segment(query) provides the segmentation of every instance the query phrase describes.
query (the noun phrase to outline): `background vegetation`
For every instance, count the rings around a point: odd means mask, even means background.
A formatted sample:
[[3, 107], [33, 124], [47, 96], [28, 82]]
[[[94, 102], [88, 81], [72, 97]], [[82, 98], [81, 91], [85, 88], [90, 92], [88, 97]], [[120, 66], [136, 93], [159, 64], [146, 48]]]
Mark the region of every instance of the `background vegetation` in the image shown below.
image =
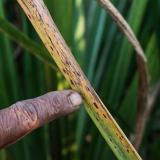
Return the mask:
[[[70, 48], [89, 79], [100, 96], [129, 138], [134, 132], [137, 103], [137, 96], [138, 80], [135, 54], [133, 49], [112, 19], [99, 5], [95, 0], [44, 0], [48, 7], [54, 20]], [[33, 28], [16, 1], [10, 0], [0, 0], [0, 107], [4, 108], [19, 100], [36, 97], [49, 91], [68, 88], [69, 86], [64, 79], [47, 53]], [[91, 159], [96, 160], [115, 159], [112, 153], [82, 107], [78, 112], [49, 124], [35, 131], [16, 144], [4, 150], [0, 150], [0, 160], [27, 160], [36, 159], [40, 160], [63, 159]], [[160, 0], [149, 1], [147, 0], [111, 0], [120, 11], [133, 29], [141, 43], [148, 59], [149, 81], [149, 85], [152, 90], [159, 83], [160, 77], [160, 11]], [[160, 149], [160, 100], [157, 98], [151, 113], [143, 136], [143, 140], [139, 152], [144, 159], [151, 159], [158, 160], [160, 157], [159, 147]]]

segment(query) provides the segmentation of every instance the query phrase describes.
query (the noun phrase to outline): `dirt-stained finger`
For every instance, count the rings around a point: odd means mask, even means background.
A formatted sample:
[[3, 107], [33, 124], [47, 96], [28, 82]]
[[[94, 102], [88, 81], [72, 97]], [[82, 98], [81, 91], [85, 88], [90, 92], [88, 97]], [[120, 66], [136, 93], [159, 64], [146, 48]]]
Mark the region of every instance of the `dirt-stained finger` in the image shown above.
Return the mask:
[[68, 90], [64, 91], [59, 91], [51, 92], [37, 98], [18, 102], [11, 106], [11, 107], [4, 109], [0, 111], [0, 148], [2, 148], [16, 141], [32, 131], [33, 130], [39, 127], [48, 122], [60, 117], [68, 114], [77, 110], [82, 102], [82, 99], [80, 95], [76, 92], [72, 90]]

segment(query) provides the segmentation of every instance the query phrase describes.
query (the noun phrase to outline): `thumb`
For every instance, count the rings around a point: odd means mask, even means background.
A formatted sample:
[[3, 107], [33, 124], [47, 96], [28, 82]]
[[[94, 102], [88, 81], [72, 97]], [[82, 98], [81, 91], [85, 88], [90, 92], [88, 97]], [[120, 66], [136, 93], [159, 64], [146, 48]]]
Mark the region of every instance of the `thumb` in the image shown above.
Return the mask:
[[51, 92], [37, 98], [18, 102], [10, 107], [2, 110], [0, 112], [0, 148], [4, 147], [16, 141], [32, 131], [33, 130], [43, 125], [43, 124], [70, 113], [77, 110], [82, 102], [82, 98], [81, 97], [77, 92], [71, 90], [68, 90], [64, 91], [59, 91]]

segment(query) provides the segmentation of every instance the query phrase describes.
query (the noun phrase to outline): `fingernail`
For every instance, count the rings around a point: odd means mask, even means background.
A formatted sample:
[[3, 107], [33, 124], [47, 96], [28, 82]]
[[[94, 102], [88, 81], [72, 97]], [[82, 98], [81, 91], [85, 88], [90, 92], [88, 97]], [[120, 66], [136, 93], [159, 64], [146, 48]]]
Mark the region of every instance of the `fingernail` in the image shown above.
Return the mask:
[[72, 93], [69, 97], [73, 105], [74, 106], [78, 106], [82, 103], [82, 99], [80, 95], [79, 94], [75, 92], [76, 93]]

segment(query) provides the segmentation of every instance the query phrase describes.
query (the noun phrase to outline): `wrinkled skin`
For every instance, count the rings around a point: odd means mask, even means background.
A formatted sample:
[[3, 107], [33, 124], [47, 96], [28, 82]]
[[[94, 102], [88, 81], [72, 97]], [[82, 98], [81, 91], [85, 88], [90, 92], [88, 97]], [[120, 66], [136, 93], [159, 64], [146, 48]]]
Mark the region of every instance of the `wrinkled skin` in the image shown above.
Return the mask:
[[0, 148], [3, 148], [15, 142], [26, 135], [27, 134], [46, 123], [51, 121], [55, 119], [68, 114], [77, 110], [82, 102], [82, 100], [79, 94], [71, 90], [67, 90], [65, 91], [61, 91], [51, 92], [37, 98], [18, 102], [7, 108], [2, 110], [0, 110]]

